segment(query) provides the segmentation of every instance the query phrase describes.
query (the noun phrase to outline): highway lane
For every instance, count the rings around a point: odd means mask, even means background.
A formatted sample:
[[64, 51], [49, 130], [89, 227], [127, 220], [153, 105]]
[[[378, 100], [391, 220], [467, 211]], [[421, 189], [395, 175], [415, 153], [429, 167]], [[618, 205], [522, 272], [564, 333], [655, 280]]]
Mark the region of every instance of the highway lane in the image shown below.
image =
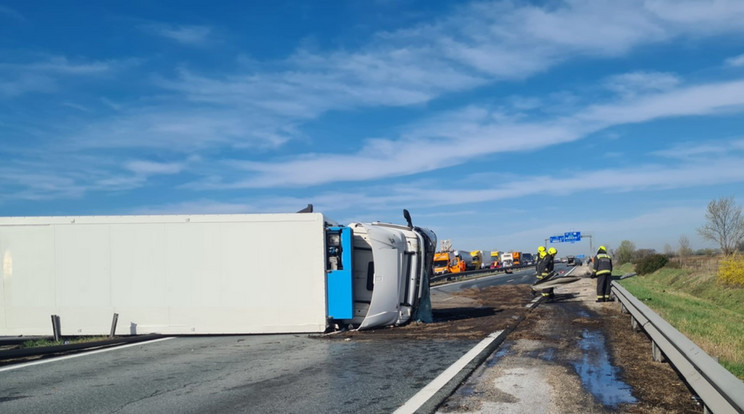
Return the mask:
[[321, 339], [300, 335], [265, 335], [253, 336], [183, 337], [34, 365], [0, 369], [0, 413], [83, 413], [87, 412], [128, 413], [278, 412], [289, 413], [328, 412], [392, 412], [469, 350], [478, 341], [458, 340], [341, 341]]
[[[517, 270], [510, 274], [500, 273], [494, 275], [479, 277], [468, 280], [440, 285], [433, 287], [432, 291], [439, 291], [448, 293], [471, 288], [481, 288], [489, 286], [495, 286], [509, 284], [530, 284], [536, 282], [534, 266]], [[558, 272], [566, 272], [572, 268], [561, 263], [557, 263], [554, 268]]]
[[[177, 337], [169, 340], [10, 369], [0, 367], [0, 412], [29, 413], [136, 412], [253, 412], [392, 412], [475, 345], [477, 340], [328, 340], [306, 335], [262, 335], [250, 336]], [[433, 293], [504, 284], [530, 283], [534, 281], [534, 269], [530, 268], [509, 274], [501, 274], [435, 287]]]

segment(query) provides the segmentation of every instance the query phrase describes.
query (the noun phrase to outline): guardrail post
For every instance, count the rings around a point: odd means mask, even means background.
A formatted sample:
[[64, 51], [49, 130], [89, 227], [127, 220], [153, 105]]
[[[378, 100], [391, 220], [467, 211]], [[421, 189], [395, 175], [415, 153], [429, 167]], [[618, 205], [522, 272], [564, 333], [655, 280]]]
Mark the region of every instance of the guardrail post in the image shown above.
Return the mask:
[[55, 342], [57, 342], [60, 340], [61, 334], [60, 317], [57, 315], [51, 315], [51, 319], [53, 331], [53, 337]]
[[115, 335], [116, 328], [118, 320], [118, 313], [114, 313], [110, 332], [109, 338], [113, 338]]
[[664, 362], [667, 360], [666, 359], [663, 353], [659, 347], [656, 342], [652, 341], [652, 359], [657, 362]]
[[629, 314], [629, 312], [626, 306], [621, 302], [620, 301], [620, 306], [621, 314]]
[[633, 331], [638, 332], [642, 330], [642, 328], [638, 322], [637, 319], [632, 316], [630, 317], [631, 321], [631, 327]]

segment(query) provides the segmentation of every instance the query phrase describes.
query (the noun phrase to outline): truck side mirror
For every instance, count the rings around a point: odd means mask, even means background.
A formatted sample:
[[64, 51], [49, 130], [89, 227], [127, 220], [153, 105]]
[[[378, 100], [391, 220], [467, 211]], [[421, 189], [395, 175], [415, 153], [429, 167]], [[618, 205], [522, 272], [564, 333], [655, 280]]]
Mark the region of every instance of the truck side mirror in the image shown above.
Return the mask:
[[312, 204], [308, 204], [306, 207], [298, 211], [297, 213], [312, 213], [313, 211], [313, 206]]
[[408, 210], [404, 208], [403, 213], [405, 219], [406, 219], [408, 227], [411, 228], [413, 228], [411, 217], [411, 216]]

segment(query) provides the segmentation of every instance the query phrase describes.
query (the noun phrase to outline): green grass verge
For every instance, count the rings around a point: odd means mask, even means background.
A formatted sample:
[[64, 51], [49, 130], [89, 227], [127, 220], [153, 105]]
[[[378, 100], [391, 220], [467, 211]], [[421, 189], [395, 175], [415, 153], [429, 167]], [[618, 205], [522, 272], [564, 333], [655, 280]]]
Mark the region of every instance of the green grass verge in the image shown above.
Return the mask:
[[[633, 277], [620, 281], [621, 285], [637, 298], [642, 301], [711, 356], [718, 357], [720, 364], [744, 381], [744, 312], [744, 289], [727, 287], [717, 284], [715, 274], [704, 274], [682, 269], [674, 269], [665, 267], [652, 274]], [[613, 273], [620, 274], [632, 272], [632, 265], [622, 265]]]
[[55, 341], [51, 339], [44, 338], [35, 340], [31, 340], [23, 342], [20, 346], [20, 348], [30, 348], [45, 347], [62, 345], [69, 344], [75, 344], [89, 342], [93, 342], [105, 340], [110, 339], [110, 338], [103, 336], [96, 336], [94, 337], [84, 337], [66, 338], [59, 341]]

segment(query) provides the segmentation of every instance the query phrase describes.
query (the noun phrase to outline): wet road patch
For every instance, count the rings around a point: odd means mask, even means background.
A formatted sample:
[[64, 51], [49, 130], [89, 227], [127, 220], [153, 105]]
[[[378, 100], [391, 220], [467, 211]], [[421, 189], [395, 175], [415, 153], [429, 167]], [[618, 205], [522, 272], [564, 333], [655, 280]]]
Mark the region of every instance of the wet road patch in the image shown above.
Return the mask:
[[632, 404], [638, 402], [632, 394], [632, 388], [620, 379], [620, 369], [611, 363], [604, 335], [598, 331], [583, 329], [582, 338], [578, 343], [582, 351], [582, 359], [571, 363], [579, 376], [584, 387], [588, 391], [602, 404], [609, 407], [616, 408], [621, 404]]

